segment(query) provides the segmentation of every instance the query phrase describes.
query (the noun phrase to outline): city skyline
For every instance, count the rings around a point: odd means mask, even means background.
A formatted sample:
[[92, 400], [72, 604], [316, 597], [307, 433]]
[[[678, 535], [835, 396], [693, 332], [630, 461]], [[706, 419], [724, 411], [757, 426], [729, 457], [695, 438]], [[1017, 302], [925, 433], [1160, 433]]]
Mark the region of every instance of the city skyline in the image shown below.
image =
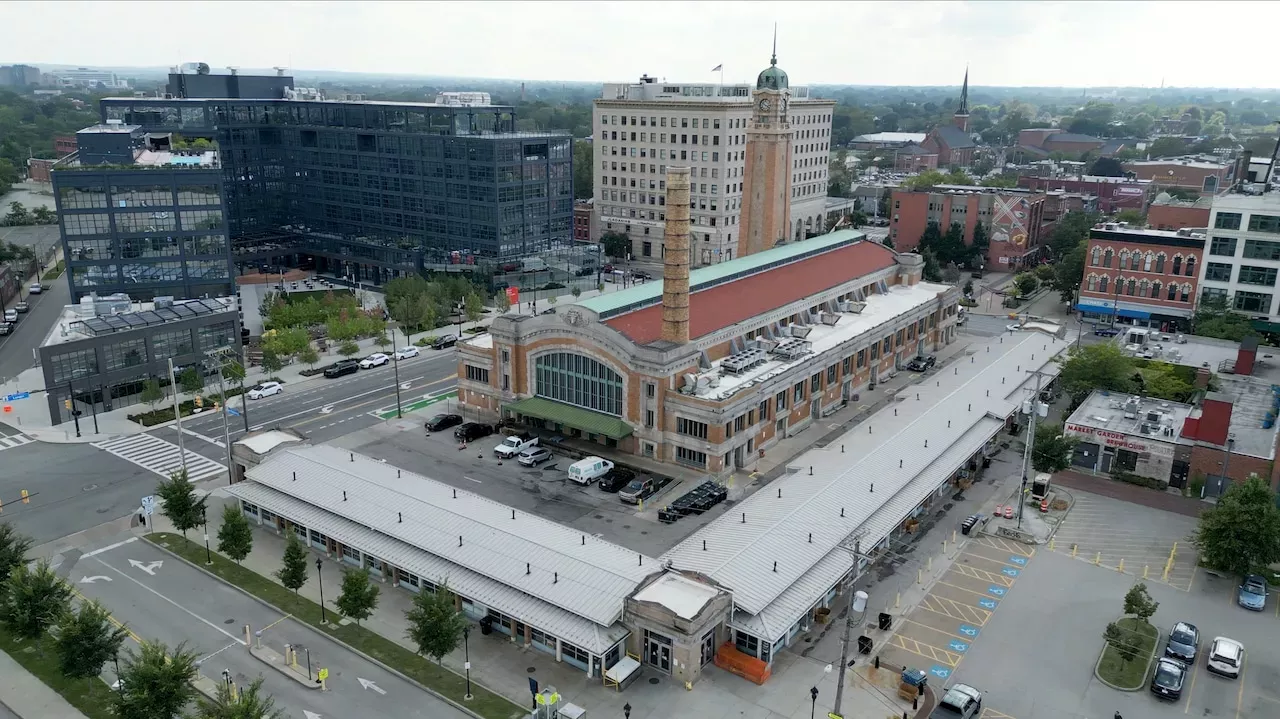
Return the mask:
[[[675, 6], [653, 2], [574, 3], [550, 1], [519, 3], [363, 3], [255, 2], [253, 16], [227, 10], [226, 3], [194, 2], [180, 6], [200, 31], [167, 33], [138, 27], [135, 36], [147, 42], [117, 41], [131, 34], [102, 33], [104, 27], [142, 23], [155, 6], [144, 3], [9, 3], [14, 23], [2, 61], [110, 67], [166, 67], [192, 61], [206, 62], [217, 71], [229, 65], [251, 68], [283, 66], [300, 71], [588, 82], [627, 81], [646, 74], [682, 82], [750, 82], [768, 62], [773, 24], [778, 24], [778, 62], [798, 84], [945, 86], [957, 84], [966, 64], [974, 86], [1153, 87], [1276, 87], [1266, 62], [1233, 64], [1228, 83], [1220, 65], [1201, 61], [1199, 53], [1169, 52], [1179, 35], [1193, 40], [1200, 13], [1263, 24], [1280, 19], [1280, 4], [1180, 2], [1177, 14], [1157, 12], [1153, 3], [1013, 2], [922, 2], [906, 6], [890, 3], [681, 3], [679, 18], [666, 11]], [[48, 43], [50, 26], [63, 37], [84, 38], [76, 43]], [[403, 42], [393, 41], [395, 32], [407, 32]]]

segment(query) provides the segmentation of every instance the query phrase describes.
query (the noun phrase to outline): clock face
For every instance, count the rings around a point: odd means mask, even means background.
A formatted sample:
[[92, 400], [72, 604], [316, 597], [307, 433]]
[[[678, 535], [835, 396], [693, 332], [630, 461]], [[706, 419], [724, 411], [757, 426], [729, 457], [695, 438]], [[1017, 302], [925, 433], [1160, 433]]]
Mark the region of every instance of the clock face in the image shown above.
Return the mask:
[[760, 110], [764, 112], [768, 112], [771, 107], [771, 102], [768, 98], [760, 100], [759, 105]]

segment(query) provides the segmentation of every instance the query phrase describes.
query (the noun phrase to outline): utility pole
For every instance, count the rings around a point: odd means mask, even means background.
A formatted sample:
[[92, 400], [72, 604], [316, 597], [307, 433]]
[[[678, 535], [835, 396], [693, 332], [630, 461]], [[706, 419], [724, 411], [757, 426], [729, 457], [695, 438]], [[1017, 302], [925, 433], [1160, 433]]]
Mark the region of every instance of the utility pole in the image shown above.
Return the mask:
[[174, 409], [178, 439], [178, 445], [180, 457], [181, 469], [184, 475], [187, 476], [187, 459], [185, 454], [184, 441], [184, 435], [182, 427], [181, 418], [179, 394], [179, 387], [176, 380], [174, 366], [171, 356], [168, 360], [168, 368], [171, 385], [171, 389], [173, 393]]
[[1036, 380], [1034, 393], [1028, 406], [1030, 410], [1029, 414], [1027, 436], [1022, 469], [1021, 485], [1019, 493], [1017, 520], [1017, 528], [1020, 529], [1022, 520], [1028, 481], [1028, 472], [1031, 468], [1031, 461], [1034, 447], [1036, 420], [1038, 415], [1040, 400], [1041, 382], [1043, 374], [1040, 370], [1029, 370], [1028, 372], [1034, 375]]
[[835, 699], [832, 715], [841, 716], [841, 708], [846, 674], [849, 662], [849, 645], [851, 633], [855, 623], [854, 616], [859, 594], [863, 594], [862, 602], [863, 606], [862, 612], [865, 613], [865, 594], [855, 591], [857, 583], [861, 576], [861, 567], [862, 555], [860, 549], [860, 537], [855, 537], [853, 552], [853, 578], [848, 589], [849, 596], [841, 645], [841, 654]]
[[208, 352], [206, 356], [217, 364], [219, 391], [222, 398], [221, 411], [224, 434], [224, 439], [229, 477], [229, 485], [233, 480], [233, 468], [232, 447], [229, 437], [229, 428], [227, 410], [227, 400], [224, 377], [224, 366], [231, 359], [227, 356], [230, 351], [226, 346]]

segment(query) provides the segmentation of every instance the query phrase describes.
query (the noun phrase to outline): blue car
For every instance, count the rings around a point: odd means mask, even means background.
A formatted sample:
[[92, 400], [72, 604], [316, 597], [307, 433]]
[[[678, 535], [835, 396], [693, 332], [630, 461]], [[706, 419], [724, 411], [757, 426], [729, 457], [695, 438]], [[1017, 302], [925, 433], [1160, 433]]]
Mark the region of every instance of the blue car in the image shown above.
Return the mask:
[[1267, 593], [1267, 584], [1265, 579], [1258, 575], [1247, 575], [1238, 589], [1237, 602], [1241, 607], [1254, 611], [1263, 611], [1266, 605]]

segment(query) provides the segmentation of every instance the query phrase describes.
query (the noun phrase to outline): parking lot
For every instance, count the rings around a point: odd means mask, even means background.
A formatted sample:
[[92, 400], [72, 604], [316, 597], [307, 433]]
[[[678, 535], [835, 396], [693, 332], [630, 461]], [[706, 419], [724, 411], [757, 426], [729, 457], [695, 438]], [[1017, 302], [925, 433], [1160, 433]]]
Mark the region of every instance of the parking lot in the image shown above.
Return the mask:
[[1172, 513], [1073, 489], [1074, 503], [1055, 533], [1052, 548], [1054, 552], [1071, 555], [1074, 549], [1076, 559], [1118, 571], [1153, 582], [1163, 582], [1184, 591], [1190, 590], [1195, 580], [1196, 554], [1188, 539], [1197, 524], [1195, 518]]
[[536, 514], [655, 557], [724, 511], [729, 502], [724, 502], [702, 515], [685, 517], [670, 525], [657, 522], [657, 508], [678, 498], [677, 481], [644, 502], [644, 508], [621, 502], [617, 493], [603, 492], [596, 483], [583, 487], [567, 479], [567, 468], [576, 460], [549, 446], [554, 458], [533, 468], [522, 466], [513, 459], [500, 461], [491, 450], [503, 440], [499, 434], [472, 441], [462, 450], [450, 430], [427, 434], [421, 420], [405, 417], [352, 435], [353, 442], [339, 442], [340, 445], [522, 510]]
[[953, 563], [932, 586], [920, 603], [900, 620], [894, 634], [880, 653], [881, 658], [893, 664], [925, 670], [936, 685], [945, 684], [960, 665], [986, 626], [998, 612], [1002, 602], [1014, 589], [1020, 576], [1035, 555], [1034, 548], [997, 537], [981, 536], [962, 542]]

